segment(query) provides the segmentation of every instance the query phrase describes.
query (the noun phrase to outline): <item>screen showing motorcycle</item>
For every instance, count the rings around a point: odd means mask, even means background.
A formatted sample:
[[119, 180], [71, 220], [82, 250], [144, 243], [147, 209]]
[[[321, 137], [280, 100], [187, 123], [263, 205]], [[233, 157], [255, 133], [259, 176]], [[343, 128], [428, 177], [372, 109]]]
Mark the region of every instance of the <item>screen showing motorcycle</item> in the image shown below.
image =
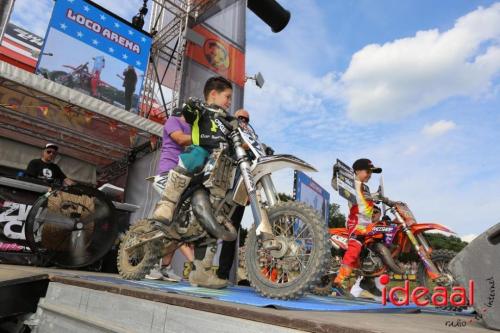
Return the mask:
[[134, 27], [128, 22], [103, 8], [89, 1], [79, 0], [71, 1], [57, 1], [54, 7], [44, 45], [36, 71], [47, 78], [60, 84], [87, 94], [93, 97], [133, 112], [138, 112], [138, 102], [143, 79], [149, 59], [149, 53], [151, 45], [151, 38], [149, 34]]

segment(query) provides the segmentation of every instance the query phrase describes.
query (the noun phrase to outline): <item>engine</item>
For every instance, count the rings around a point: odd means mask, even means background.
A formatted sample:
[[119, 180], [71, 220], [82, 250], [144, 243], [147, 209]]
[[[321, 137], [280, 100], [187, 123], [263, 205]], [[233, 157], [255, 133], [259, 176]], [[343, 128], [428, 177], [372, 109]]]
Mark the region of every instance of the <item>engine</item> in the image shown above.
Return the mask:
[[382, 259], [374, 252], [369, 249], [365, 257], [364, 255], [361, 259], [360, 267], [363, 272], [364, 275], [369, 275], [375, 273], [379, 271], [383, 268], [384, 265]]

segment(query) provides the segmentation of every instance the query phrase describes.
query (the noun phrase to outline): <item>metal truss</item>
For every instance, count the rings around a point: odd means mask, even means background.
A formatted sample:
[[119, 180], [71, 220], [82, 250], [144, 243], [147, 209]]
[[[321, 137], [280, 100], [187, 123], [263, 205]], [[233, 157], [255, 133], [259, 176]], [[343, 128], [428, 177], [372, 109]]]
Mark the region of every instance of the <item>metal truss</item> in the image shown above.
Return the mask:
[[[167, 112], [180, 104], [179, 95], [181, 84], [183, 65], [187, 41], [186, 34], [189, 24], [220, 1], [218, 0], [153, 0], [151, 23], [150, 30], [153, 35], [153, 39], [151, 51], [151, 56], [144, 82], [143, 101], [144, 104], [152, 103], [153, 99], [163, 104], [163, 111]], [[172, 99], [168, 101], [163, 98], [160, 86], [162, 79], [168, 70], [174, 70], [173, 95]], [[166, 69], [159, 73], [157, 67], [160, 62], [166, 63]], [[143, 114], [147, 117], [150, 111]]]

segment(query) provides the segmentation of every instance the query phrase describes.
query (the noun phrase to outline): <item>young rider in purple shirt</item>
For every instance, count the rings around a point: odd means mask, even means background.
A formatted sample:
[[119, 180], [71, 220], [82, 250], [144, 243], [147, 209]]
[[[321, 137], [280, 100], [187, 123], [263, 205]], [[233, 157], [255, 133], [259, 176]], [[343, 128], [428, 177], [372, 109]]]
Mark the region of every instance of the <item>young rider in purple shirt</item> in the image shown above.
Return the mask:
[[[158, 175], [167, 173], [172, 169], [177, 166], [180, 154], [183, 152], [185, 147], [191, 145], [191, 126], [185, 120], [180, 111], [176, 109], [167, 120], [164, 126], [163, 137], [160, 159], [157, 170]], [[154, 279], [164, 279], [177, 281], [182, 279], [175, 274], [170, 266], [174, 253], [173, 252], [163, 257], [161, 267], [162, 268], [154, 269], [145, 278]], [[179, 249], [188, 260], [185, 264], [184, 274], [189, 274], [190, 268], [194, 259], [193, 249], [184, 243]]]

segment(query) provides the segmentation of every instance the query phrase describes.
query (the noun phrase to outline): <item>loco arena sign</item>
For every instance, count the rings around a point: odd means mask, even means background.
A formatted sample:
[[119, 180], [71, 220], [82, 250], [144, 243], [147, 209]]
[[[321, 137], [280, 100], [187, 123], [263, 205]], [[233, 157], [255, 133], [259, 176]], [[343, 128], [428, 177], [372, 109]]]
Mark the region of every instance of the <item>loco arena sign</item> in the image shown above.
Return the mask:
[[67, 18], [101, 35], [105, 38], [118, 44], [138, 54], [140, 53], [140, 46], [136, 43], [107, 28], [102, 27], [99, 23], [92, 20], [79, 13], [75, 14], [72, 9], [68, 9], [66, 15]]

